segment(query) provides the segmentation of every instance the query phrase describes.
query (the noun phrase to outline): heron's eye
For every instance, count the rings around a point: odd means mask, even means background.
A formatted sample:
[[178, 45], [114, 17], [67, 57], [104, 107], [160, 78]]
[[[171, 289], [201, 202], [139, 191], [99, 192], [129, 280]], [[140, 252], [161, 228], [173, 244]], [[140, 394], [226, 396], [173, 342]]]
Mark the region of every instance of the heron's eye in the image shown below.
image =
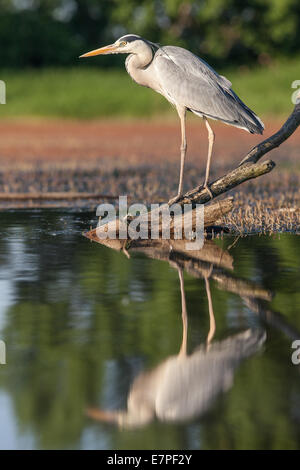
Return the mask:
[[121, 43], [120, 41], [120, 46], [124, 46], [128, 43], [126, 41], [122, 41]]

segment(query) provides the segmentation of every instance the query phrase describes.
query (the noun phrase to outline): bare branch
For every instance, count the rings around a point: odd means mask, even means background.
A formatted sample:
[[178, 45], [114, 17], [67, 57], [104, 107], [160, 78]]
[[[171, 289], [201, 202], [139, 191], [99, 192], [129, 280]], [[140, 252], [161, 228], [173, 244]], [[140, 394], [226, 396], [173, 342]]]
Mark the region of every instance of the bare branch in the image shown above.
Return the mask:
[[300, 124], [300, 103], [297, 103], [292, 113], [277, 133], [276, 133], [253, 148], [248, 153], [243, 159], [239, 165], [244, 165], [250, 163], [256, 163], [261, 157], [275, 148], [279, 146], [293, 134]]
[[[210, 189], [214, 197], [214, 198], [230, 190], [244, 182], [270, 172], [275, 167], [275, 163], [271, 159], [259, 164], [242, 165], [236, 168], [224, 176], [218, 179], [210, 185]], [[200, 203], [204, 204], [211, 200], [209, 193], [203, 186], [199, 186], [194, 189], [186, 193], [177, 203], [181, 205], [191, 203]], [[169, 200], [169, 204], [173, 203]]]

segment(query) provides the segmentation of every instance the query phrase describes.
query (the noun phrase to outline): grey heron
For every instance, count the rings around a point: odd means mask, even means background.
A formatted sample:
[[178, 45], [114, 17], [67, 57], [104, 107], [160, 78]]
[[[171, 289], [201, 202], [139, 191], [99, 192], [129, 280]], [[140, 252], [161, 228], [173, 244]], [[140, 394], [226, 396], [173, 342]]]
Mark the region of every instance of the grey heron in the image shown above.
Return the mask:
[[251, 133], [257, 133], [262, 134], [264, 127], [263, 122], [245, 105], [231, 88], [232, 84], [227, 78], [219, 74], [203, 60], [184, 48], [172, 46], [161, 46], [134, 34], [128, 34], [118, 39], [112, 44], [91, 51], [79, 57], [88, 57], [103, 54], [129, 54], [125, 62], [126, 69], [130, 76], [138, 84], [150, 88], [164, 96], [177, 110], [181, 124], [181, 156], [180, 173], [177, 199], [181, 197], [183, 189], [183, 181], [184, 165], [187, 148], [186, 129], [186, 111], [190, 111], [203, 118], [208, 132], [208, 153], [204, 186], [212, 197], [211, 191], [208, 185], [211, 159], [215, 135], [207, 119], [218, 120], [230, 125], [246, 130]]

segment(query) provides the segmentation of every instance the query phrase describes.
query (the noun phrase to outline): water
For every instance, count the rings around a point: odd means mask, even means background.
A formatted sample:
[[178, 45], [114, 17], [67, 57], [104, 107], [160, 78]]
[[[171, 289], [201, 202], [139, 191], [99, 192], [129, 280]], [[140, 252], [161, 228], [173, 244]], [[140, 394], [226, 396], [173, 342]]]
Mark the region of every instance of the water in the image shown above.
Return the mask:
[[132, 252], [131, 258], [85, 239], [81, 233], [94, 223], [91, 214], [48, 211], [1, 212], [0, 268], [0, 338], [6, 345], [6, 365], [0, 365], [0, 449], [246, 449], [300, 448], [300, 367], [292, 363], [292, 342], [300, 336], [300, 237], [288, 234], [275, 237], [250, 237], [237, 240], [231, 237], [208, 244], [200, 259], [176, 249], [156, 250], [149, 254], [162, 260], [147, 257], [141, 252]]

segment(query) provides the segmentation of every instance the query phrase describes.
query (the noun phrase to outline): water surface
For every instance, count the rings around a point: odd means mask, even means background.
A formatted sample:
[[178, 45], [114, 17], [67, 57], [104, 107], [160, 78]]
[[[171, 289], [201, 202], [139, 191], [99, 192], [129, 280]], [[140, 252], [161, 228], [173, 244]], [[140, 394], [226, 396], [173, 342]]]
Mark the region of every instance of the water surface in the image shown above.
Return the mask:
[[293, 340], [300, 338], [300, 237], [288, 234], [275, 237], [249, 237], [236, 240], [231, 237], [213, 241], [208, 247], [206, 259], [170, 251], [151, 258], [140, 252], [132, 252], [130, 260], [123, 254], [89, 241], [81, 235], [94, 221], [91, 214], [45, 211], [1, 212], [0, 265], [0, 339], [6, 343], [6, 365], [0, 365], [0, 449], [255, 449], [300, 448], [300, 382], [299, 367], [291, 362]]

